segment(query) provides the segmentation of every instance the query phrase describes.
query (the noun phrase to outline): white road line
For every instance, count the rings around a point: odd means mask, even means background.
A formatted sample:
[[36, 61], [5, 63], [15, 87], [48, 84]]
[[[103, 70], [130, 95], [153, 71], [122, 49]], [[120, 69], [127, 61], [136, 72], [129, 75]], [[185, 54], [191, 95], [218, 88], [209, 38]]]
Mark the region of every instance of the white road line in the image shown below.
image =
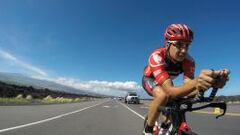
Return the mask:
[[139, 107], [141, 108], [148, 109], [150, 107], [144, 106]]
[[[200, 113], [207, 114], [211, 114], [216, 115], [216, 113], [207, 111], [203, 111], [199, 110], [200, 111], [192, 111], [195, 113]], [[240, 116], [240, 113], [225, 113], [226, 116]], [[217, 112], [217, 114], [218, 114], [218, 113]]]
[[110, 106], [102, 106], [105, 108], [110, 108]]
[[141, 115], [127, 106], [124, 104], [120, 102], [119, 103], [132, 112], [144, 120], [145, 118], [145, 117]]
[[[120, 102], [118, 102], [129, 110], [131, 111], [138, 116], [143, 119], [145, 119], [145, 117], [136, 112], [130, 108], [126, 105]], [[195, 113], [200, 113], [211, 114], [215, 114], [213, 112], [201, 111], [192, 111]], [[240, 116], [240, 113], [227, 113], [224, 115], [231, 116]], [[139, 107], [142, 108], [147, 108], [145, 107]]]
[[104, 102], [91, 106], [81, 109], [71, 112], [63, 114], [53, 117], [38, 121], [26, 124], [13, 127], [2, 129], [0, 129], [0, 133], [2, 133], [8, 131], [17, 129], [26, 127], [42, 123], [57, 119], [62, 117], [76, 113], [83, 111], [87, 109], [89, 109], [104, 103], [109, 101], [109, 100]]

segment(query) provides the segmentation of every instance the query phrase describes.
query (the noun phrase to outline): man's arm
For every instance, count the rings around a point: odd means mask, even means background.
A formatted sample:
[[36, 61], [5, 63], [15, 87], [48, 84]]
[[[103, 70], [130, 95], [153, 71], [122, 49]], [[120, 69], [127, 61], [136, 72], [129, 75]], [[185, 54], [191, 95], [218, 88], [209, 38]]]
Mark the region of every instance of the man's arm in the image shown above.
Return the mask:
[[196, 91], [197, 79], [193, 79], [193, 80], [190, 79], [182, 85], [180, 86], [174, 86], [172, 80], [170, 79], [168, 79], [164, 81], [162, 85], [161, 85], [164, 90], [168, 93], [171, 98], [183, 97], [189, 95], [189, 94], [194, 92]]
[[[191, 80], [191, 79], [183, 84], [184, 85], [178, 86], [173, 86], [172, 80], [171, 79], [167, 79], [162, 83], [161, 87], [168, 93], [170, 97], [174, 98], [187, 96], [189, 94], [197, 90], [197, 91], [201, 90], [205, 91], [212, 87], [215, 82], [214, 76], [216, 76], [223, 72], [222, 74], [226, 75], [226, 79], [229, 73], [230, 72], [224, 71], [225, 72], [221, 71], [203, 70], [202, 69], [199, 76]], [[224, 83], [223, 83], [224, 85], [226, 84]]]
[[[196, 87], [195, 88], [192, 92], [187, 95], [189, 97], [195, 97], [198, 93], [199, 92]], [[185, 76], [184, 80], [184, 84], [192, 80], [194, 80]]]

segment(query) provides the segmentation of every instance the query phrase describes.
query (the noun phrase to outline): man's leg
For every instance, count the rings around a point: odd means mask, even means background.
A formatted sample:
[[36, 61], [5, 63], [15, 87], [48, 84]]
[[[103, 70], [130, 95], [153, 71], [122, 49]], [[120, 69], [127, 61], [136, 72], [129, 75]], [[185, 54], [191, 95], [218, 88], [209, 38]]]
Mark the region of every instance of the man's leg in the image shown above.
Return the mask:
[[153, 95], [154, 99], [153, 100], [150, 104], [148, 114], [148, 119], [147, 124], [149, 127], [153, 127], [157, 118], [158, 118], [159, 113], [157, 111], [158, 107], [161, 106], [165, 106], [168, 100], [169, 96], [169, 94], [159, 86], [158, 86], [156, 87], [155, 87], [153, 91]]

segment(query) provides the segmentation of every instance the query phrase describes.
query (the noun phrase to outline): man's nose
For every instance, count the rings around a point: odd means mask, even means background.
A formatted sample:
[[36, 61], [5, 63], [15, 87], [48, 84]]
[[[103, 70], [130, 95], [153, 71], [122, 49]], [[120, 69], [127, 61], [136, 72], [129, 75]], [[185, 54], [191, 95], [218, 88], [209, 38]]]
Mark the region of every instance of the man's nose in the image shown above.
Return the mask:
[[187, 52], [187, 48], [181, 48], [181, 53], [186, 53]]

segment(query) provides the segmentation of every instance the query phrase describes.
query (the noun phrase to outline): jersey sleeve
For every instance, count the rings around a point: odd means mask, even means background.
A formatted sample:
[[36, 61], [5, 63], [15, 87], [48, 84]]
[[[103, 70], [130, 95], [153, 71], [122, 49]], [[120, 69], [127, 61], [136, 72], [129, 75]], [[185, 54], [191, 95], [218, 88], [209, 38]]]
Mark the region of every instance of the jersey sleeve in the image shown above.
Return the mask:
[[193, 79], [194, 78], [195, 68], [195, 63], [194, 59], [190, 56], [187, 56], [187, 58], [184, 62], [183, 65], [184, 79], [187, 78]]
[[166, 66], [164, 58], [159, 51], [156, 51], [152, 53], [149, 58], [149, 64], [150, 70], [151, 70], [156, 82], [157, 82], [158, 85], [162, 85], [162, 84], [165, 80], [169, 78], [169, 74], [165, 71], [165, 66]]

